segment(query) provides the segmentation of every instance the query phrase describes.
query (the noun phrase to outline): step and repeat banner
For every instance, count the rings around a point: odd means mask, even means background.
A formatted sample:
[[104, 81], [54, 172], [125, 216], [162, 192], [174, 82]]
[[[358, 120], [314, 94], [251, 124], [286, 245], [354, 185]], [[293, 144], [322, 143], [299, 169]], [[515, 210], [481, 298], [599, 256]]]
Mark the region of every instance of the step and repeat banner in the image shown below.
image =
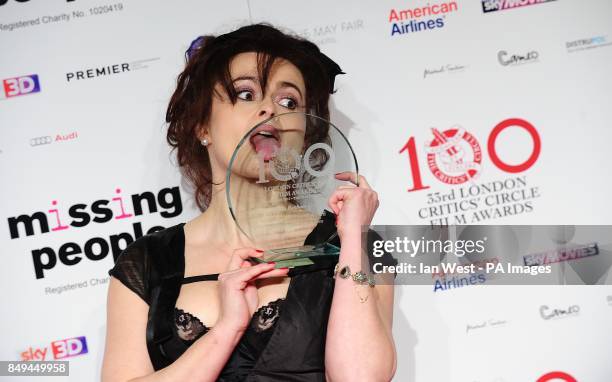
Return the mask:
[[[312, 40], [347, 73], [338, 77], [331, 103], [332, 120], [348, 137], [356, 151], [361, 169], [382, 200], [373, 224], [570, 224], [610, 224], [612, 175], [609, 154], [612, 131], [612, 0], [474, 0], [452, 1], [391, 0], [364, 1], [196, 0], [168, 1], [122, 0], [0, 0], [0, 135], [1, 213], [0, 242], [2, 310], [0, 360], [70, 360], [70, 381], [99, 380], [105, 335], [107, 272], [122, 249], [136, 237], [191, 219], [200, 213], [165, 141], [164, 112], [184, 62], [184, 52], [197, 35], [225, 33], [248, 23], [264, 21]], [[433, 382], [612, 381], [612, 288], [603, 282], [611, 276], [609, 266], [601, 268], [594, 286], [470, 286], [437, 288], [426, 285], [397, 287], [394, 332], [398, 355], [397, 381]]]

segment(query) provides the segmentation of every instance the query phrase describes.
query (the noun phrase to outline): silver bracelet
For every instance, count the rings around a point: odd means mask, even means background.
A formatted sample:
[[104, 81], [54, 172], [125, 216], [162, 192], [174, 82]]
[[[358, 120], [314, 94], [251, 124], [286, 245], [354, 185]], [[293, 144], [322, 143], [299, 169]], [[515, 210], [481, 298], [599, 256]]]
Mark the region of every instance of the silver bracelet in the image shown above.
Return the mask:
[[371, 274], [367, 274], [361, 271], [351, 274], [350, 266], [346, 265], [341, 268], [340, 267], [339, 263], [337, 263], [334, 269], [334, 278], [338, 276], [344, 279], [352, 278], [354, 282], [360, 285], [368, 284], [371, 288], [375, 286], [375, 282], [374, 278]]

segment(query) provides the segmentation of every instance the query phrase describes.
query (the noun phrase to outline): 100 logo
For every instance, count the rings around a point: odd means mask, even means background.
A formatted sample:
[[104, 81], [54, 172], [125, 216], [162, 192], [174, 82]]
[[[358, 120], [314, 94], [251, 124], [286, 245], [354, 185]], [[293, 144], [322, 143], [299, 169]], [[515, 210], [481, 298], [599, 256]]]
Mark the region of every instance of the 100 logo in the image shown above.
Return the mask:
[[[477, 177], [481, 173], [482, 155], [482, 150], [476, 138], [460, 126], [455, 126], [442, 132], [432, 127], [434, 139], [426, 145], [427, 155], [427, 164], [434, 176], [443, 183], [450, 184], [461, 184]], [[502, 171], [509, 173], [522, 173], [532, 167], [539, 157], [541, 150], [541, 140], [537, 130], [532, 124], [525, 120], [517, 118], [511, 118], [498, 123], [488, 135], [487, 148], [491, 162]], [[496, 150], [496, 144], [499, 134], [508, 128], [515, 126], [519, 127], [527, 131], [533, 144], [532, 151], [526, 160], [518, 164], [509, 164], [501, 159]], [[424, 184], [422, 179], [415, 138], [411, 136], [398, 153], [407, 152], [409, 160], [413, 186], [407, 192], [421, 191], [430, 187]]]

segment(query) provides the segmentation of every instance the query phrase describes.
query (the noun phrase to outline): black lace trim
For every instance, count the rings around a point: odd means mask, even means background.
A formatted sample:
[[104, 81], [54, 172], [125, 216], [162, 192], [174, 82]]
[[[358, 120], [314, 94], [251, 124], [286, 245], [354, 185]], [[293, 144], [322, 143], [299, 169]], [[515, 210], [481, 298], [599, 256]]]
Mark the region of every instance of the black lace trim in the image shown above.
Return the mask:
[[[175, 324], [178, 336], [185, 341], [194, 341], [209, 331], [212, 327], [205, 326], [200, 319], [194, 315], [181, 309], [175, 307], [174, 312]], [[280, 314], [281, 305], [285, 298], [279, 298], [261, 307], [254, 313], [250, 323], [250, 328], [258, 333], [266, 330], [272, 327], [277, 321]]]
[[260, 332], [268, 329], [274, 325], [280, 315], [280, 306], [284, 298], [279, 298], [259, 308], [254, 314], [250, 323], [250, 327], [256, 332]]
[[178, 336], [182, 339], [188, 341], [194, 341], [198, 338], [203, 335], [211, 329], [203, 324], [199, 318], [189, 313], [175, 307], [174, 315], [175, 317], [175, 324], [177, 331]]

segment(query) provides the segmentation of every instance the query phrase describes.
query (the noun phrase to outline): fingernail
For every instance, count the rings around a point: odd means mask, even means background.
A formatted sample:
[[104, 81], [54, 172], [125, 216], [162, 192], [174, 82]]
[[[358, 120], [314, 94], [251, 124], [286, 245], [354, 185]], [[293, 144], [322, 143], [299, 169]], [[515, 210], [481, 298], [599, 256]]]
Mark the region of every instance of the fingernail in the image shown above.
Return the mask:
[[262, 253], [265, 251], [260, 249], [255, 249], [256, 252]]
[[290, 268], [286, 267], [283, 267], [278, 269], [282, 270], [287, 270]]

